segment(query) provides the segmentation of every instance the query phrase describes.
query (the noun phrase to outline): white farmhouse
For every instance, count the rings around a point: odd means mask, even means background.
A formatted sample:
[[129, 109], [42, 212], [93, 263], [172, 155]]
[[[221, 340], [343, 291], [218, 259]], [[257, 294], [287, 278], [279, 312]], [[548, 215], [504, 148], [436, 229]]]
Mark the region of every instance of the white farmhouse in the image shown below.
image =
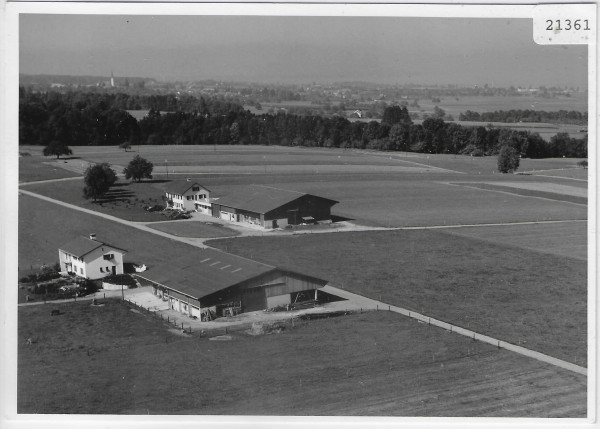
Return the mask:
[[95, 234], [91, 234], [89, 238], [81, 236], [63, 245], [59, 249], [59, 258], [61, 270], [63, 272], [73, 273], [80, 277], [91, 279], [98, 279], [113, 274], [123, 274], [123, 256], [126, 251], [99, 241], [95, 239]]
[[176, 209], [184, 211], [191, 210], [195, 210], [202, 213], [212, 215], [210, 199], [210, 190], [196, 182], [188, 180], [182, 180], [170, 182], [165, 188], [167, 205], [170, 208]]

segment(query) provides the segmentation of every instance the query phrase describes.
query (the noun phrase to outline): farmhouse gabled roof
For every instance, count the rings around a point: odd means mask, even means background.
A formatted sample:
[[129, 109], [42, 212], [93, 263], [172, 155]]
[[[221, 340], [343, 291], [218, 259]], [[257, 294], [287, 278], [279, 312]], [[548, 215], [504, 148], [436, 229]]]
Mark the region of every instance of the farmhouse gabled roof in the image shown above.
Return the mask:
[[61, 250], [80, 258], [91, 252], [96, 249], [104, 246], [117, 251], [124, 253], [128, 252], [127, 251], [112, 245], [88, 238], [83, 236], [79, 236], [58, 248]]
[[275, 267], [223, 252], [211, 249], [198, 249], [184, 257], [169, 261], [162, 265], [151, 267], [140, 276], [152, 282], [157, 283], [197, 299], [212, 293], [275, 270]]
[[[310, 194], [294, 191], [286, 190], [278, 188], [259, 185], [251, 185], [242, 187], [233, 192], [218, 199], [215, 203], [220, 205], [249, 211], [257, 213], [266, 213], [297, 199]], [[332, 205], [338, 202], [325, 198], [312, 195], [314, 197], [329, 201]]]
[[164, 188], [166, 192], [182, 195], [193, 186], [197, 185], [210, 192], [210, 189], [207, 188], [199, 183], [194, 181], [180, 180], [175, 180], [166, 184]]

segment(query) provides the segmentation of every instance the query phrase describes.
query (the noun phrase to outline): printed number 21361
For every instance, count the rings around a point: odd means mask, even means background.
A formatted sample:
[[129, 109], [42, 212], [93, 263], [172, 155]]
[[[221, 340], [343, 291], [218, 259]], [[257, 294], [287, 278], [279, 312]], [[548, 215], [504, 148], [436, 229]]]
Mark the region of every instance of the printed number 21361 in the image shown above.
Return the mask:
[[588, 20], [586, 19], [583, 20], [579, 19], [573, 21], [569, 19], [562, 20], [546, 20], [547, 25], [546, 30], [551, 31], [555, 30], [558, 31], [566, 31], [577, 30], [575, 31], [583, 30], [585, 31], [590, 30]]

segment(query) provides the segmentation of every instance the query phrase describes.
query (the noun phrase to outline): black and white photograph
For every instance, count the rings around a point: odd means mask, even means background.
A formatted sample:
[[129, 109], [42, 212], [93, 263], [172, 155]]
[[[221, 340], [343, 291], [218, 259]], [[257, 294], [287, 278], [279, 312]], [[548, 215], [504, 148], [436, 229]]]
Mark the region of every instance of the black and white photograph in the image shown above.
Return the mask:
[[530, 5], [272, 4], [15, 3], [3, 4], [2, 112], [3, 270], [3, 418], [8, 427], [89, 421], [90, 427], [125, 427], [123, 422], [158, 427], [195, 422], [209, 424], [333, 424], [382, 424], [453, 424], [476, 416], [488, 424], [591, 424], [596, 420], [596, 4], [536, 8]]

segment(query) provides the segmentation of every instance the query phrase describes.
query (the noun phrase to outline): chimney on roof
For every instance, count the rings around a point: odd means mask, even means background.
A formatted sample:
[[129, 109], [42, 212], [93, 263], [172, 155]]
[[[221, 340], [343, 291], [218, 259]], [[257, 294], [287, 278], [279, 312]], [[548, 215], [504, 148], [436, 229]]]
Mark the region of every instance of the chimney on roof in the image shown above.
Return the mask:
[[187, 179], [186, 177], [187, 182], [190, 182], [191, 180], [192, 179], [188, 177]]
[[95, 240], [96, 239], [96, 235], [95, 233], [91, 233], [90, 235], [89, 233], [89, 237], [91, 240]]

